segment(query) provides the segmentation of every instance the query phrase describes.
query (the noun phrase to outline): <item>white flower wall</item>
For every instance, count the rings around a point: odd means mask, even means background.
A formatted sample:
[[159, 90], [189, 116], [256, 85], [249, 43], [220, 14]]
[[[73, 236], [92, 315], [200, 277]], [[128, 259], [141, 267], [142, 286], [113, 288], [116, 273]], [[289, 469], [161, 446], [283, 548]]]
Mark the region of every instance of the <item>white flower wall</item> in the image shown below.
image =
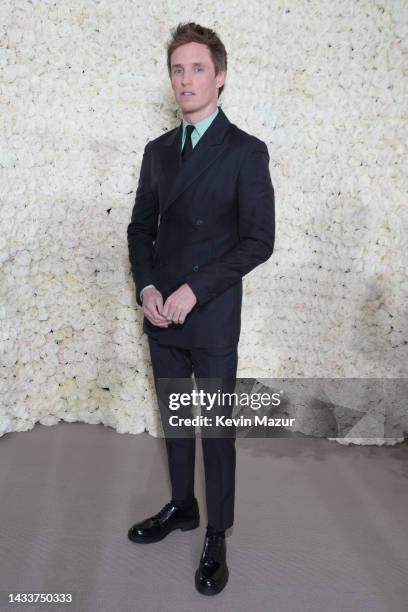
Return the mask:
[[276, 200], [276, 247], [271, 259], [246, 277], [238, 377], [406, 377], [408, 373], [407, 276], [407, 176], [406, 171], [407, 111], [406, 69], [408, 30], [408, 6], [402, 1], [322, 1], [235, 2], [98, 1], [4, 1], [0, 4], [1, 41], [0, 62], [2, 127], [1, 131], [0, 340], [0, 434], [31, 429], [37, 421], [50, 426], [60, 420], [107, 424], [121, 432], [158, 434], [159, 421], [146, 338], [142, 333], [142, 310], [137, 306], [128, 258], [126, 231], [134, 201], [144, 144], [180, 122], [166, 70], [165, 43], [177, 22], [191, 20], [216, 29], [228, 50], [228, 78], [220, 102], [230, 121], [267, 142]]

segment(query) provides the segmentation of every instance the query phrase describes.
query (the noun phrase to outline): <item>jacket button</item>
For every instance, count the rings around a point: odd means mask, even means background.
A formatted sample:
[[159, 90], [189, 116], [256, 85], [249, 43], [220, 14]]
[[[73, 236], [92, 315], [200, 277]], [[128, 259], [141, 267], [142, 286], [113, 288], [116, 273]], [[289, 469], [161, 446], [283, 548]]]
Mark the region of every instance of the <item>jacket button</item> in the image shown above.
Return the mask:
[[200, 266], [196, 265], [193, 267], [193, 271], [197, 272], [199, 269], [199, 267]]
[[196, 225], [201, 225], [203, 224], [203, 220], [201, 219], [199, 219], [196, 221]]

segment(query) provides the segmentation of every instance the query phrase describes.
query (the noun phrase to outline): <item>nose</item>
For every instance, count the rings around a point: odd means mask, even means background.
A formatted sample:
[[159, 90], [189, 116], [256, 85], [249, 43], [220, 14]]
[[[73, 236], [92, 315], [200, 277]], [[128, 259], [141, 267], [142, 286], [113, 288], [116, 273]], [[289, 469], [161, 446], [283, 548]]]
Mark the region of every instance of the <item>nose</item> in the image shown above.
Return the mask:
[[182, 79], [182, 85], [185, 86], [188, 84], [191, 84], [191, 79], [190, 74], [186, 71], [183, 76]]

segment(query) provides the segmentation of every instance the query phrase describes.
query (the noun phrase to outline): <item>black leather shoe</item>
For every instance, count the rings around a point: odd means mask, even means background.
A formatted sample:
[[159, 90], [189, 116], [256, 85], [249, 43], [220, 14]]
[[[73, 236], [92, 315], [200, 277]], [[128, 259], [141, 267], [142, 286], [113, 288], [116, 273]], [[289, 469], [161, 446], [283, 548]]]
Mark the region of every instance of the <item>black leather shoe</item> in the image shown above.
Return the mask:
[[143, 543], [150, 543], [160, 541], [172, 531], [179, 528], [183, 531], [194, 529], [199, 526], [199, 509], [197, 501], [195, 497], [192, 507], [187, 511], [183, 510], [171, 500], [155, 515], [135, 524], [128, 530], [128, 538], [134, 542]]
[[219, 593], [225, 586], [228, 580], [229, 574], [228, 568], [226, 562], [226, 543], [223, 537], [216, 535], [209, 535], [205, 537], [203, 551], [200, 560], [200, 564], [195, 574], [195, 585], [198, 591], [205, 595], [213, 595]]

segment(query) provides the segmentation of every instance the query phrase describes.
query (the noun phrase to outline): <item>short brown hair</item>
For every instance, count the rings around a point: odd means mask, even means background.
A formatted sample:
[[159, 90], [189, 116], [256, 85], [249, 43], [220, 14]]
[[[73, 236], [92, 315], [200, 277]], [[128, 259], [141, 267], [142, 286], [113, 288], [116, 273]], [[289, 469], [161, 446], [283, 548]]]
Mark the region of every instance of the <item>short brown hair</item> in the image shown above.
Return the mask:
[[[167, 45], [167, 63], [169, 75], [171, 76], [171, 56], [175, 49], [182, 45], [193, 42], [205, 44], [209, 49], [214, 66], [216, 76], [220, 71], [227, 70], [227, 53], [224, 45], [214, 30], [201, 26], [193, 22], [187, 23], [179, 23], [176, 27], [171, 30], [171, 38]], [[223, 84], [218, 90], [218, 97], [220, 96], [224, 88]]]

